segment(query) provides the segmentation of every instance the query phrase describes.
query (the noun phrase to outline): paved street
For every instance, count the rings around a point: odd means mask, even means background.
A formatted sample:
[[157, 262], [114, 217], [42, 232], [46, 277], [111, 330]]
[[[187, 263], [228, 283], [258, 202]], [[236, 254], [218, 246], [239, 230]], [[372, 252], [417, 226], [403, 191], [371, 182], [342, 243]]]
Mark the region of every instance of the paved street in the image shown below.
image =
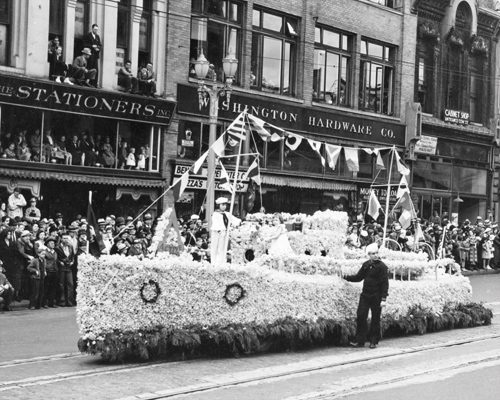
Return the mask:
[[[209, 360], [195, 360], [184, 362], [107, 365], [101, 362], [99, 358], [77, 354], [76, 343], [78, 336], [73, 307], [37, 311], [18, 310], [14, 312], [0, 314], [0, 399], [67, 399], [69, 394], [71, 399], [149, 399], [172, 398], [201, 399], [286, 399], [294, 400], [342, 398], [355, 399], [401, 398], [416, 399], [436, 398], [435, 393], [444, 399], [484, 399], [495, 398], [500, 388], [500, 319], [498, 315], [492, 326], [387, 340], [376, 350], [341, 348], [328, 348], [296, 353], [275, 354], [235, 359]], [[488, 302], [496, 313], [500, 313], [500, 275], [473, 276], [474, 300]]]

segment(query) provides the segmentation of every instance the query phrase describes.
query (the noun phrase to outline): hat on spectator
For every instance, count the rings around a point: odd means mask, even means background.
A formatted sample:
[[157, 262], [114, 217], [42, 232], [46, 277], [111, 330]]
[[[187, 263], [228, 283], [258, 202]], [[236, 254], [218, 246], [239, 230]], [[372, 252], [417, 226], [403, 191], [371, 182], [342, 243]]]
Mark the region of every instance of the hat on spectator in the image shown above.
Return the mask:
[[366, 247], [366, 252], [367, 254], [372, 253], [378, 253], [379, 249], [378, 245], [376, 243], [372, 243]]
[[22, 232], [20, 236], [22, 239], [22, 237], [31, 236], [31, 232], [27, 230], [26, 230], [22, 231]]
[[129, 222], [134, 220], [134, 218], [130, 216], [129, 215], [126, 219], [126, 221], [128, 221]]
[[477, 220], [482, 220], [483, 218], [481, 216], [477, 216], [476, 219]]
[[468, 219], [467, 218], [464, 222], [464, 226], [466, 224], [470, 224], [470, 220]]
[[83, 50], [81, 52], [82, 54], [89, 55], [89, 56], [92, 55], [91, 50], [88, 48], [83, 48]]
[[97, 222], [99, 225], [104, 225], [106, 223], [105, 219], [101, 218], [99, 218]]
[[200, 215], [194, 214], [192, 216], [191, 214], [191, 219], [192, 221], [196, 221], [199, 220], [200, 217], [198, 216]]
[[142, 239], [140, 238], [135, 238], [133, 242], [134, 244], [138, 244], [142, 243]]
[[118, 242], [116, 246], [119, 251], [120, 251], [126, 248], [126, 244], [122, 242]]
[[116, 220], [116, 219], [115, 215], [112, 214], [108, 216], [110, 217], [110, 218], [114, 220]]
[[486, 219], [484, 222], [485, 225], [490, 225], [490, 223], [491, 223], [489, 219]]
[[52, 237], [48, 237], [45, 241], [46, 242], [44, 242], [46, 246], [47, 246], [49, 242], [53, 242], [56, 243], [56, 239]]
[[47, 218], [44, 218], [40, 220], [39, 223], [40, 224], [48, 224], [48, 222]]
[[360, 234], [362, 237], [366, 237], [368, 236], [368, 232], [366, 230], [362, 230]]
[[30, 202], [35, 202], [38, 200], [34, 197], [33, 196], [30, 200]]
[[79, 227], [77, 223], [75, 222], [73, 222], [69, 225], [68, 230], [71, 231], [77, 231]]
[[144, 220], [146, 221], [147, 220], [152, 220], [152, 215], [150, 213], [146, 213], [144, 216]]
[[216, 199], [216, 204], [218, 204], [218, 205], [227, 203], [230, 201], [225, 197], [220, 197]]

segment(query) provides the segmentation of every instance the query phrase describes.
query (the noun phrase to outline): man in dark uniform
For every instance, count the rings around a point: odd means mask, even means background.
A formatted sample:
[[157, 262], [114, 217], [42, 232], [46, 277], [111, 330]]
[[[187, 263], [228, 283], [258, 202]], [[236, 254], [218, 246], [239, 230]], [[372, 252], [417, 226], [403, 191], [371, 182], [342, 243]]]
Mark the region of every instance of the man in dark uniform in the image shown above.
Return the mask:
[[95, 69], [96, 71], [95, 78], [94, 76], [92, 83], [91, 81], [92, 86], [97, 87], [98, 76], [99, 72], [99, 62], [100, 54], [102, 46], [100, 37], [98, 33], [99, 31], [99, 26], [96, 24], [92, 24], [92, 30], [85, 37], [83, 43], [84, 48], [88, 48], [91, 50], [91, 54], [88, 60], [88, 69], [90, 70]]
[[69, 234], [65, 233], [62, 237], [60, 245], [56, 249], [58, 262], [59, 282], [59, 288], [61, 296], [59, 304], [61, 306], [74, 306], [74, 293], [73, 270], [76, 259], [76, 255]]
[[[367, 246], [366, 251], [370, 259], [364, 263], [356, 275], [345, 276], [344, 279], [351, 282], [359, 282], [363, 280], [363, 287], [357, 311], [357, 318], [356, 341], [350, 344], [354, 347], [364, 347], [367, 337], [370, 341], [370, 348], [376, 348], [381, 336], [380, 329], [380, 323], [381, 311], [385, 304], [388, 293], [389, 284], [387, 266], [379, 259], [378, 252], [378, 245], [374, 243]], [[369, 332], [368, 329], [367, 319], [369, 310], [371, 310], [371, 322]]]

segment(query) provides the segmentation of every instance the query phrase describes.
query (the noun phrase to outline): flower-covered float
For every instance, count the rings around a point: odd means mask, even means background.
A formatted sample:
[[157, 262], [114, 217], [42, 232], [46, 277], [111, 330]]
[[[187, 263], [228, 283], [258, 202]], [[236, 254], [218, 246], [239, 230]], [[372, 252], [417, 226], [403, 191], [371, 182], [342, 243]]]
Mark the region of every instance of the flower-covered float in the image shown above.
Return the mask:
[[[77, 316], [81, 336], [79, 347], [82, 352], [97, 354], [110, 361], [129, 359], [180, 359], [205, 355], [218, 356], [288, 350], [321, 345], [345, 345], [354, 332], [356, 311], [361, 285], [344, 282], [342, 275], [356, 272], [365, 258], [360, 251], [344, 251], [348, 218], [345, 213], [328, 211], [308, 216], [282, 216], [266, 224], [264, 216], [252, 215], [232, 236], [231, 250], [232, 264], [214, 266], [207, 263], [193, 262], [187, 253], [176, 257], [165, 252], [146, 259], [119, 256], [87, 257], [79, 262], [79, 282]], [[385, 251], [380, 254], [393, 274], [396, 270], [401, 277], [410, 276], [409, 280], [391, 279], [386, 310], [383, 315], [382, 328], [384, 336], [401, 335], [490, 324], [492, 313], [480, 305], [471, 303], [471, 287], [468, 279], [460, 275], [437, 273], [447, 261], [427, 262], [425, 255]], [[271, 254], [272, 241], [268, 239], [276, 236], [275, 230], [286, 230], [292, 253], [280, 256]]]

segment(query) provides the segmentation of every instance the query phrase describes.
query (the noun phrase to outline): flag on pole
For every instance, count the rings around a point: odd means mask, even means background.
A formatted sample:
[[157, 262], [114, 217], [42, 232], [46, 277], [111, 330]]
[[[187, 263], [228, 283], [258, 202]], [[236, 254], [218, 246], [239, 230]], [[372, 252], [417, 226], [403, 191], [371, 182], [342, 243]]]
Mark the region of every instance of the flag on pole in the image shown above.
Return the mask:
[[358, 148], [344, 148], [344, 152], [348, 169], [352, 172], [359, 172], [359, 157]]
[[182, 195], [186, 188], [188, 184], [189, 180], [189, 170], [188, 170], [180, 177], [175, 180], [173, 185], [172, 187], [174, 200], [175, 202], [179, 200], [180, 196]]
[[367, 213], [375, 220], [377, 220], [379, 216], [379, 211], [381, 207], [380, 203], [376, 195], [374, 190], [372, 189], [370, 193], [370, 195], [368, 205], [368, 209]]
[[89, 245], [88, 249], [90, 254], [95, 257], [99, 257], [102, 253], [105, 248], [101, 232], [100, 232], [96, 217], [92, 207], [92, 192], [89, 192], [89, 200], [87, 212], [87, 238]]
[[408, 183], [405, 175], [402, 175], [400, 183], [398, 187], [397, 193], [397, 197], [398, 199], [402, 197], [402, 195], [406, 192], [410, 192]]
[[244, 176], [244, 179], [250, 179], [254, 181], [257, 185], [261, 186], [261, 181], [260, 170], [258, 162], [258, 158], [255, 158], [253, 162]]
[[402, 175], [408, 175], [410, 174], [410, 170], [404, 165], [398, 152], [394, 149], [396, 160], [398, 172]]
[[227, 191], [231, 193], [233, 192], [233, 188], [232, 188], [229, 176], [222, 162], [219, 162], [221, 169], [221, 173], [219, 183], [222, 188]]
[[325, 159], [321, 153], [321, 148], [322, 144], [321, 142], [310, 139], [307, 139], [308, 142], [311, 147], [319, 156], [323, 167], [325, 166]]
[[326, 154], [327, 154], [328, 162], [329, 167], [333, 170], [335, 170], [337, 162], [341, 152], [342, 148], [341, 146], [329, 144], [325, 144]]
[[411, 221], [417, 217], [413, 205], [410, 195], [409, 191], [405, 191], [402, 196], [397, 202], [392, 210], [401, 209], [401, 214], [399, 218], [399, 221], [403, 229], [407, 229], [411, 225]]
[[246, 124], [244, 116], [246, 113], [242, 112], [244, 113], [240, 113], [238, 117], [233, 121], [227, 129], [226, 132], [234, 139], [240, 140], [242, 141], [246, 140]]

